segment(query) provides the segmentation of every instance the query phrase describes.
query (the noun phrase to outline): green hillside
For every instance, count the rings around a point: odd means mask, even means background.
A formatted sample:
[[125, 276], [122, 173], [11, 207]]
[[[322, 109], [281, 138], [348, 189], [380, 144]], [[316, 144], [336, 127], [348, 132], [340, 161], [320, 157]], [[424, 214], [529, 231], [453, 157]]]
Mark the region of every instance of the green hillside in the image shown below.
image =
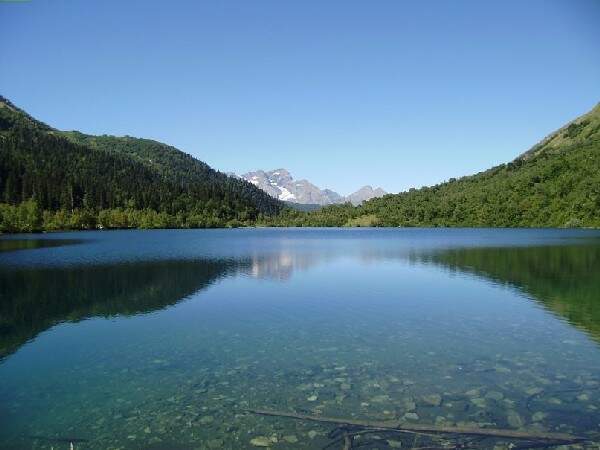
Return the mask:
[[0, 96], [0, 231], [33, 231], [43, 229], [114, 227], [202, 227], [235, 225], [254, 222], [259, 216], [276, 214], [284, 206], [251, 184], [216, 171], [204, 163], [174, 148], [155, 141], [130, 137], [90, 136], [75, 132], [62, 132], [34, 119], [5, 99]]
[[259, 225], [280, 226], [435, 226], [496, 227], [600, 227], [600, 105], [552, 134], [513, 161], [474, 175], [450, 180], [440, 184], [371, 200], [358, 207], [348, 204], [325, 207], [315, 211], [303, 211], [285, 206], [248, 182], [223, 174], [173, 147], [152, 140], [129, 137], [93, 136], [74, 131], [58, 131], [32, 117], [0, 96], [0, 232], [70, 229], [196, 227]]
[[552, 134], [508, 164], [503, 164], [480, 173], [432, 186], [370, 200], [358, 208], [347, 205], [327, 207], [309, 214], [287, 211], [271, 223], [277, 225], [318, 226], [435, 226], [494, 227], [600, 227], [600, 103], [590, 112], [578, 118]]

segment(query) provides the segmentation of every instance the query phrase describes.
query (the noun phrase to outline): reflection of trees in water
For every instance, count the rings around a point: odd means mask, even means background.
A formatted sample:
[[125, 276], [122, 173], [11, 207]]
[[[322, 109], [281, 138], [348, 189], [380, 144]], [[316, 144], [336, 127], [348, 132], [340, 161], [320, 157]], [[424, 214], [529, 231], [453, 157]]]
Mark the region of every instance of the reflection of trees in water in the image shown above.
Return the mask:
[[16, 268], [0, 268], [0, 357], [8, 355], [41, 332], [62, 321], [75, 321], [94, 316], [104, 317], [136, 314], [159, 310], [189, 296], [225, 276], [240, 273], [263, 279], [288, 280], [296, 270], [303, 271], [342, 257], [356, 257], [363, 263], [375, 263], [387, 260], [407, 260], [413, 263], [435, 264], [452, 270], [484, 277], [498, 283], [511, 285], [533, 297], [552, 311], [566, 318], [569, 322], [586, 330], [600, 341], [600, 264], [600, 246], [581, 245], [575, 246], [464, 248], [408, 253], [408, 249], [390, 249], [366, 247], [345, 251], [339, 249], [297, 251], [282, 249], [237, 260], [233, 259], [158, 261], [73, 267]]
[[82, 240], [72, 239], [0, 239], [0, 252], [7, 252], [19, 250], [30, 250], [34, 249], [78, 244], [83, 242]]
[[93, 266], [0, 269], [0, 357], [8, 355], [41, 332], [62, 321], [76, 321], [95, 316], [106, 317], [118, 315], [132, 315], [162, 309], [208, 286], [216, 280], [237, 270], [248, 263], [228, 260], [205, 260], [201, 261], [163, 261]]
[[480, 276], [499, 284], [505, 284], [517, 288], [533, 298], [554, 313], [563, 317], [570, 323], [586, 331], [596, 340], [600, 340], [600, 245], [574, 245], [568, 246], [474, 248], [466, 248], [452, 249], [424, 254], [412, 254], [411, 260], [439, 265], [451, 270]]
[[[0, 358], [7, 356], [40, 333], [57, 324], [66, 321], [75, 322], [86, 318], [141, 314], [162, 309], [179, 301], [205, 288], [222, 277], [238, 273], [245, 273], [257, 278], [288, 279], [295, 270], [305, 270], [329, 257], [325, 254], [280, 251], [242, 259], [184, 260], [171, 260], [60, 267], [0, 267]], [[35, 243], [25, 243], [24, 248], [39, 248]]]

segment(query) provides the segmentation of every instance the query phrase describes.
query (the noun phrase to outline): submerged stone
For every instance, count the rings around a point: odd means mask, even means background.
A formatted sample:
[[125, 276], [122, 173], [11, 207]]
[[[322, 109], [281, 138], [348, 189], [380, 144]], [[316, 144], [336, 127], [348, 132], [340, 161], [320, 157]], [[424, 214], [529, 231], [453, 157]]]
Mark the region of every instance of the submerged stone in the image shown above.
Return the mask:
[[437, 406], [441, 405], [442, 401], [442, 397], [438, 394], [433, 394], [429, 395], [426, 395], [422, 397], [423, 402], [431, 406]]
[[480, 390], [478, 389], [472, 389], [466, 392], [465, 391], [465, 395], [469, 397], [478, 397], [480, 394]]
[[407, 420], [419, 420], [419, 415], [413, 412], [409, 412], [409, 413], [404, 414], [403, 418]]
[[371, 397], [371, 402], [376, 403], [382, 403], [390, 400], [390, 397], [387, 395], [379, 395], [372, 398]]
[[403, 408], [409, 412], [412, 411], [416, 409], [416, 403], [410, 399], [406, 399], [403, 403]]
[[286, 442], [293, 444], [298, 442], [298, 438], [294, 435], [287, 435], [289, 436], [284, 436], [283, 439]]
[[489, 391], [484, 397], [492, 400], [499, 401], [503, 399], [505, 397], [504, 396], [501, 392], [495, 391]]
[[203, 416], [199, 419], [199, 423], [203, 425], [207, 425], [212, 423], [214, 420], [214, 418], [212, 416], [208, 415], [207, 416]]
[[478, 397], [476, 398], [472, 398], [471, 401], [474, 405], [480, 408], [485, 408], [486, 406], [486, 401], [484, 398]]
[[224, 441], [221, 439], [211, 439], [213, 440], [209, 440], [207, 443], [208, 448], [213, 449], [220, 449], [224, 447]]
[[253, 446], [258, 447], [267, 447], [271, 446], [272, 442], [269, 437], [263, 436], [258, 436], [250, 440], [250, 444]]
[[542, 392], [544, 390], [538, 387], [534, 387], [532, 388], [526, 389], [525, 392], [528, 395], [536, 395]]
[[523, 421], [520, 415], [515, 411], [509, 411], [508, 415], [507, 416], [507, 421], [509, 425], [510, 426], [516, 428], [521, 428], [523, 425]]

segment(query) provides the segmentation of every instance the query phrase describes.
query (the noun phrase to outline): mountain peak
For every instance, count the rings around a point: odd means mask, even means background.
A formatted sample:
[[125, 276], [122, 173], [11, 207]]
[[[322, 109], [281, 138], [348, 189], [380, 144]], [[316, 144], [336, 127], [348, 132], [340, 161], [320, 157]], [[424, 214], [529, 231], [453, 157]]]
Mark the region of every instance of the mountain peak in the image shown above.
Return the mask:
[[281, 200], [301, 204], [310, 204], [323, 205], [338, 204], [348, 202], [357, 205], [370, 198], [383, 196], [387, 193], [380, 188], [374, 189], [370, 186], [364, 186], [358, 191], [346, 197], [330, 189], [321, 189], [306, 179], [295, 180], [287, 169], [281, 168], [269, 171], [257, 170], [252, 172], [244, 173], [241, 177], [258, 187], [272, 196]]
[[359, 205], [363, 202], [376, 197], [382, 197], [388, 193], [379, 187], [375, 189], [370, 185], [365, 185], [357, 191], [349, 195], [346, 199], [354, 205]]

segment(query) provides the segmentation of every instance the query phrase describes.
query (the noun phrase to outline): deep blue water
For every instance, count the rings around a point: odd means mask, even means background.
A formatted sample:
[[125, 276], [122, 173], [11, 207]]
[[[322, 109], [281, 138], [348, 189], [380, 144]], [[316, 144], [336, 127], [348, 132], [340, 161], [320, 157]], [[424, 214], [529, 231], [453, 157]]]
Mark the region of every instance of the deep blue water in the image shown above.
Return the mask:
[[[579, 230], [395, 229], [239, 229], [87, 232], [1, 237], [0, 243], [0, 448], [68, 448], [73, 441], [76, 449], [156, 449], [247, 448], [265, 441], [273, 448], [321, 448], [331, 442], [327, 435], [331, 426], [247, 414], [247, 408], [265, 408], [339, 417], [401, 421], [410, 423], [519, 429], [535, 432], [564, 432], [600, 439], [600, 232]], [[381, 435], [363, 448], [386, 448], [398, 438]]]

